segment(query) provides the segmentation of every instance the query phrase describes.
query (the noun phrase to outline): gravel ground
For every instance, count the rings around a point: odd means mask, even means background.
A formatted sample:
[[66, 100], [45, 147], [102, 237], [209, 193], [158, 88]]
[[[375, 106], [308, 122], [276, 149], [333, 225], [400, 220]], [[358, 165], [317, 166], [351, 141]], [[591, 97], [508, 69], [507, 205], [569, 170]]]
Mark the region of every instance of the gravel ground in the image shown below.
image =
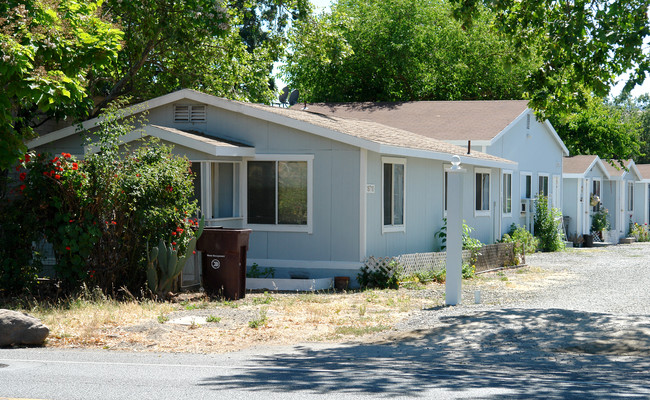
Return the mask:
[[397, 325], [392, 340], [421, 336], [438, 336], [447, 348], [472, 346], [484, 350], [493, 346], [506, 347], [514, 351], [523, 351], [534, 347], [538, 350], [552, 352], [650, 356], [650, 277], [648, 261], [650, 257], [650, 242], [597, 248], [584, 248], [555, 253], [538, 253], [528, 256], [526, 261], [529, 266], [542, 268], [564, 278], [554, 280], [543, 290], [514, 290], [506, 297], [482, 287], [481, 297], [487, 299], [481, 304], [474, 304], [474, 286], [464, 287], [463, 302], [460, 306], [425, 309]]

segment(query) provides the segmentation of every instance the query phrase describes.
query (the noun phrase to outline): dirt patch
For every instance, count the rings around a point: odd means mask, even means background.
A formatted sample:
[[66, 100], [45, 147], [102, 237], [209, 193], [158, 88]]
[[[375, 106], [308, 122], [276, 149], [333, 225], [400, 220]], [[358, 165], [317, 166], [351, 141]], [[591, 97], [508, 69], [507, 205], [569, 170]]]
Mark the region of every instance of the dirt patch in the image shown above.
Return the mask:
[[[90, 347], [121, 350], [177, 352], [217, 353], [234, 351], [258, 345], [281, 345], [311, 342], [373, 341], [394, 333], [399, 324], [413, 319], [424, 310], [441, 308], [444, 303], [444, 284], [412, 282], [404, 284], [399, 290], [375, 290], [344, 292], [300, 293], [248, 293], [245, 298], [237, 301], [214, 301], [199, 293], [185, 294], [175, 299], [175, 303], [149, 304], [146, 310], [123, 312], [116, 310], [98, 312], [93, 310], [83, 313], [39, 315], [52, 330], [47, 346], [56, 347]], [[520, 268], [482, 274], [463, 283], [463, 303], [474, 303], [474, 291], [480, 290], [482, 302], [487, 305], [503, 306], [540, 291], [569, 277], [567, 272], [554, 272], [534, 267]], [[102, 319], [96, 314], [106, 314]], [[407, 327], [412, 330], [418, 327]]]

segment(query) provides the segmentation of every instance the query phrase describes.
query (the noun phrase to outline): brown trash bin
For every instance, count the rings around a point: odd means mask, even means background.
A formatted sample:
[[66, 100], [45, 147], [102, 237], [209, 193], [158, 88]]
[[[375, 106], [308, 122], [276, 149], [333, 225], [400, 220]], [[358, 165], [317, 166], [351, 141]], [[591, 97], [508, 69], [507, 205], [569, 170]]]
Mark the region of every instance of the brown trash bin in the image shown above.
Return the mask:
[[209, 295], [219, 295], [229, 300], [236, 300], [245, 297], [246, 283], [246, 259], [251, 229], [235, 229], [206, 227], [197, 242], [196, 249], [202, 252], [202, 286]]

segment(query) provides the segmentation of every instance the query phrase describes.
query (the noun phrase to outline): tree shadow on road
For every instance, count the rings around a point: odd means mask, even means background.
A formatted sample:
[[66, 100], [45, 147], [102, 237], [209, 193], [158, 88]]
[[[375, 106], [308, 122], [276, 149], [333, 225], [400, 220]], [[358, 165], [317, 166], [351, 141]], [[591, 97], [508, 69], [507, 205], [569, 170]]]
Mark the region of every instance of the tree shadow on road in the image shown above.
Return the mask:
[[377, 343], [360, 343], [315, 350], [309, 346], [296, 347], [296, 351], [257, 358], [255, 367], [243, 368], [228, 376], [220, 376], [204, 381], [201, 385], [214, 386], [215, 390], [227, 388], [284, 393], [299, 392], [322, 394], [370, 395], [375, 397], [426, 396], [429, 390], [451, 391], [453, 395], [476, 398], [553, 399], [578, 398], [604, 399], [638, 397], [647, 398], [650, 394], [650, 316], [629, 317], [555, 309], [507, 309], [503, 310], [475, 312], [460, 316], [442, 316], [435, 328], [406, 333], [396, 333]]

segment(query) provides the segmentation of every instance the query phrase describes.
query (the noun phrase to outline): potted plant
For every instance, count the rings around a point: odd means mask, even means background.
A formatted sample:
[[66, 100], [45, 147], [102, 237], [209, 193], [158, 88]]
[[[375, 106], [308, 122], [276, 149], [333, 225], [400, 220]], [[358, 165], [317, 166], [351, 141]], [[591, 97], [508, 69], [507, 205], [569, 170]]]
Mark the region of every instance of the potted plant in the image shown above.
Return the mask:
[[603, 238], [603, 231], [608, 230], [610, 226], [608, 218], [608, 210], [603, 207], [599, 207], [597, 211], [592, 215], [592, 222], [591, 229], [592, 233], [597, 233], [602, 241]]

